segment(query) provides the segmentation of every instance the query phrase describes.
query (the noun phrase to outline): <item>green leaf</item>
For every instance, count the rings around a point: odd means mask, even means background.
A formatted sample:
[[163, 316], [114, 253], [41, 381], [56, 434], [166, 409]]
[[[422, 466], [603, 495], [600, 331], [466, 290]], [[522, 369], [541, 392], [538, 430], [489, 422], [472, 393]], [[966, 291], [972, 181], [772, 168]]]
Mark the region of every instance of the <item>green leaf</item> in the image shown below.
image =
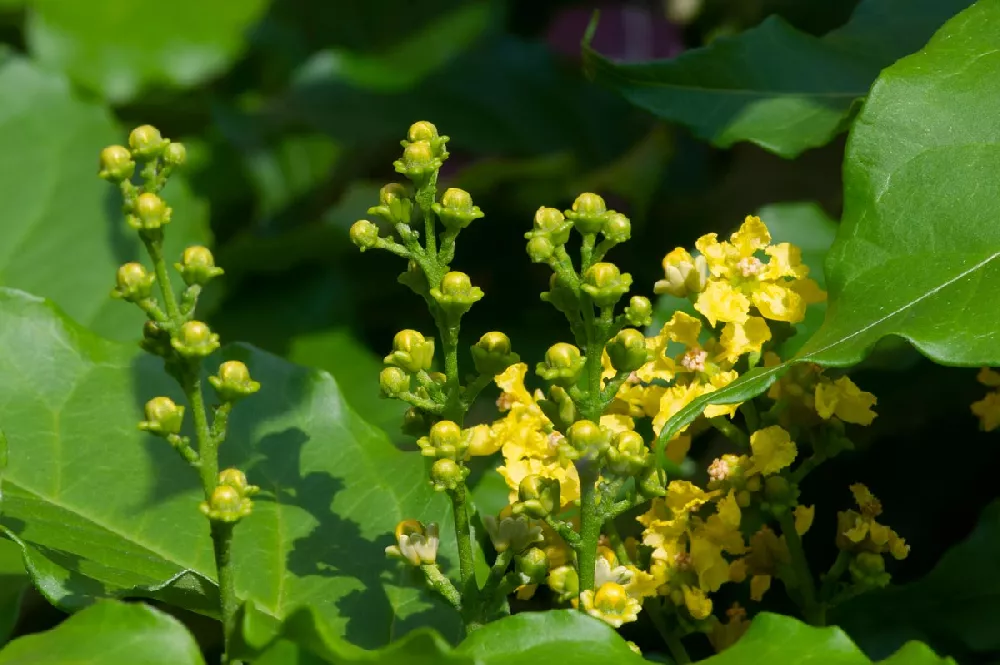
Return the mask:
[[1000, 572], [996, 563], [1000, 560], [1000, 501], [996, 501], [985, 509], [975, 530], [967, 539], [948, 550], [931, 572], [917, 581], [868, 593], [837, 608], [832, 617], [870, 651], [896, 647], [905, 640], [919, 639], [941, 649], [988, 652], [1000, 650], [1000, 637], [995, 629], [1000, 622]]
[[[139, 354], [133, 346], [106, 341], [75, 325], [46, 302], [16, 291], [0, 289], [0, 348], [15, 351], [0, 355], [0, 417], [10, 442], [10, 467], [3, 480], [4, 510], [0, 523], [19, 537], [33, 563], [55, 566], [55, 602], [74, 608], [95, 596], [130, 594], [161, 597], [196, 610], [208, 611], [214, 589], [198, 588], [196, 581], [215, 577], [207, 524], [196, 508], [203, 495], [195, 474], [166, 444], [137, 430], [143, 402], [161, 393], [182, 400], [157, 359]], [[399, 452], [383, 435], [358, 417], [345, 403], [336, 382], [326, 373], [307, 370], [251, 348], [236, 346], [220, 355], [245, 361], [263, 386], [260, 392], [235, 409], [221, 464], [240, 466], [263, 491], [255, 502], [254, 514], [236, 528], [234, 550], [237, 590], [241, 599], [253, 599], [264, 614], [277, 622], [302, 603], [314, 605], [335, 632], [362, 646], [380, 646], [417, 625], [436, 625], [454, 637], [458, 630], [451, 610], [413, 585], [408, 573], [383, 555], [396, 522], [406, 517], [446, 523], [449, 518], [446, 499], [429, 488], [420, 455]], [[454, 543], [443, 543], [443, 554], [451, 558]]]
[[[121, 340], [139, 339], [143, 317], [137, 308], [109, 298], [118, 266], [139, 256], [139, 241], [124, 222], [118, 190], [97, 177], [97, 158], [102, 147], [127, 140], [127, 131], [117, 125], [106, 108], [76, 98], [64, 78], [44, 71], [26, 59], [13, 57], [0, 64], [0, 98], [6, 100], [0, 109], [0, 192], [5, 208], [0, 229], [0, 286], [19, 288], [53, 300], [78, 321], [104, 335]], [[175, 176], [163, 195], [175, 211], [167, 236], [166, 251], [168, 257], [178, 256], [185, 245], [209, 243], [206, 205], [195, 199], [182, 179]]]
[[[785, 615], [762, 613], [754, 618], [748, 631], [736, 644], [722, 652], [701, 662], [705, 665], [794, 665], [813, 662], [825, 665], [872, 665], [872, 661], [859, 649], [841, 629], [836, 627], [815, 628]], [[952, 659], [939, 657], [925, 645], [914, 643], [905, 645], [896, 655], [884, 661], [880, 665], [955, 665]]]
[[847, 24], [820, 38], [798, 31], [778, 17], [770, 17], [761, 24], [734, 37], [717, 39], [703, 48], [691, 50], [675, 58], [639, 63], [617, 63], [594, 52], [586, 38], [583, 47], [584, 66], [595, 80], [616, 90], [630, 101], [660, 117], [688, 126], [696, 135], [724, 148], [746, 140], [784, 157], [793, 157], [810, 148], [824, 145], [845, 128], [855, 102], [865, 96], [879, 72], [899, 58], [918, 50], [944, 21], [971, 4], [971, 0], [863, 0]]
[[68, 663], [100, 663], [104, 665], [204, 665], [204, 661], [193, 637], [179, 621], [164, 613], [142, 604], [128, 604], [115, 601], [102, 601], [68, 619], [52, 630], [18, 638], [0, 651], [0, 665], [64, 665]]
[[4, 643], [10, 636], [18, 617], [22, 596], [29, 583], [22, 561], [21, 552], [15, 544], [0, 537], [0, 644]]
[[267, 0], [231, 0], [209, 3], [193, 0], [179, 0], [171, 4], [170, 11], [157, 11], [149, 4], [127, 0], [103, 0], [99, 3], [62, 2], [58, 0], [33, 0], [26, 25], [26, 40], [34, 58], [49, 68], [65, 71], [74, 81], [116, 103], [128, 102], [144, 90], [156, 86], [191, 87], [225, 71], [245, 49], [245, 35], [267, 7]]
[[541, 612], [524, 612], [491, 623], [473, 633], [456, 649], [456, 653], [473, 657], [484, 665], [518, 665], [522, 663], [567, 662], [577, 665], [606, 665], [611, 662], [617, 665], [639, 664], [645, 661], [630, 648], [623, 638], [608, 625], [578, 611], [568, 610], [554, 610]]
[[824, 325], [786, 364], [751, 371], [723, 389], [693, 401], [665, 425], [663, 436], [669, 437], [711, 403], [741, 402], [763, 392], [791, 363], [811, 362], [826, 366], [847, 366], [860, 362], [879, 340], [890, 335], [902, 337], [928, 358], [946, 365], [973, 366], [1000, 364], [1000, 311], [992, 304], [1000, 283], [1000, 201], [989, 186], [1000, 169], [1000, 126], [995, 119], [1000, 97], [1000, 53], [996, 49], [995, 35], [1000, 28], [1000, 0], [983, 0], [947, 23], [924, 50], [887, 69], [874, 86], [849, 138], [845, 167], [845, 209], [842, 224], [825, 264], [830, 300]]

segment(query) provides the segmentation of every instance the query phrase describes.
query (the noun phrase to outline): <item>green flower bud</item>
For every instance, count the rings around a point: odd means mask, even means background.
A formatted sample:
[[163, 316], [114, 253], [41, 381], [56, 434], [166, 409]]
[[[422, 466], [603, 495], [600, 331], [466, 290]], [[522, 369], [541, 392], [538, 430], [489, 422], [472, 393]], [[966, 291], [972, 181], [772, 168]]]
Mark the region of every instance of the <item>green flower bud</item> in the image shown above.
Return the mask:
[[250, 499], [244, 496], [236, 489], [228, 485], [218, 485], [213, 491], [209, 501], [200, 503], [200, 511], [212, 521], [228, 523], [235, 523], [252, 513], [252, 503]]
[[99, 177], [108, 181], [117, 183], [129, 179], [133, 175], [136, 165], [128, 149], [122, 146], [114, 145], [105, 148], [100, 152], [99, 169]]
[[518, 491], [519, 499], [513, 506], [514, 515], [525, 515], [538, 519], [542, 519], [560, 507], [560, 484], [558, 480], [537, 475], [528, 475], [520, 482]]
[[565, 216], [572, 221], [575, 228], [582, 234], [595, 234], [602, 231], [608, 217], [608, 212], [604, 200], [598, 195], [590, 193], [585, 193], [578, 196], [574, 202], [571, 210], [565, 212]]
[[568, 240], [573, 224], [566, 220], [565, 216], [558, 210], [553, 208], [540, 207], [536, 212], [533, 225], [533, 230], [526, 234], [526, 238], [537, 237], [547, 237], [555, 246], [564, 245]]
[[881, 554], [870, 552], [861, 552], [856, 555], [849, 565], [849, 572], [854, 583], [867, 589], [879, 588], [887, 586], [891, 580], [891, 576], [885, 572], [885, 561]]
[[624, 476], [634, 476], [647, 466], [650, 461], [650, 454], [641, 435], [634, 431], [623, 431], [615, 437], [614, 445], [609, 448], [606, 453], [609, 465], [614, 472]]
[[127, 216], [127, 221], [130, 226], [138, 230], [151, 230], [158, 229], [167, 224], [171, 221], [172, 209], [168, 207], [162, 199], [155, 194], [146, 192], [139, 195], [134, 205], [134, 213]]
[[201, 246], [192, 246], [185, 249], [182, 255], [181, 262], [174, 264], [175, 268], [181, 275], [183, 280], [188, 286], [197, 285], [204, 286], [212, 279], [223, 274], [223, 269], [215, 266], [214, 256], [208, 248]]
[[448, 458], [436, 459], [431, 468], [430, 479], [431, 483], [436, 491], [455, 490], [465, 479], [469, 473], [468, 469], [460, 465], [452, 459]]
[[644, 335], [639, 331], [633, 328], [628, 328], [619, 332], [608, 344], [606, 348], [613, 367], [620, 372], [632, 372], [643, 366], [647, 361], [648, 354]]
[[661, 497], [666, 495], [666, 486], [667, 480], [665, 471], [661, 468], [655, 466], [651, 466], [642, 471], [639, 477], [638, 488], [640, 493], [644, 498], [651, 499], [657, 497]]
[[543, 292], [540, 296], [542, 300], [551, 304], [560, 312], [567, 313], [575, 311], [578, 303], [577, 297], [573, 290], [556, 274], [552, 274], [550, 280], [549, 291]]
[[140, 343], [141, 348], [150, 354], [162, 357], [166, 357], [171, 353], [172, 349], [170, 342], [170, 334], [163, 326], [153, 321], [145, 321], [143, 328], [143, 337]]
[[176, 336], [172, 338], [171, 343], [175, 350], [181, 355], [187, 358], [204, 358], [220, 347], [219, 335], [212, 332], [206, 324], [199, 321], [188, 321], [182, 325]]
[[116, 286], [111, 293], [112, 297], [118, 298], [130, 302], [137, 302], [149, 297], [156, 277], [148, 272], [140, 263], [131, 262], [123, 265], [118, 269], [116, 280]]
[[643, 296], [632, 296], [628, 305], [624, 311], [627, 321], [632, 325], [638, 327], [644, 327], [652, 324], [652, 304], [649, 299]]
[[387, 365], [393, 365], [401, 368], [410, 373], [415, 373], [421, 370], [427, 370], [431, 368], [434, 352], [434, 340], [425, 338], [422, 334], [414, 330], [403, 330], [396, 334], [393, 341], [393, 351], [383, 359]]
[[557, 343], [548, 349], [545, 356], [545, 361], [536, 365], [536, 373], [545, 380], [559, 386], [568, 387], [576, 383], [584, 367], [586, 360], [576, 346], [566, 343]]
[[579, 592], [579, 578], [576, 569], [571, 565], [562, 565], [550, 571], [546, 580], [547, 584], [554, 592], [560, 602], [566, 602], [578, 596]]
[[495, 376], [520, 360], [519, 356], [511, 351], [511, 342], [505, 333], [495, 331], [484, 334], [476, 344], [470, 348], [476, 369], [481, 375]]
[[436, 423], [431, 427], [428, 436], [420, 438], [417, 443], [421, 450], [421, 454], [428, 457], [446, 458], [454, 460], [466, 459], [468, 450], [468, 436], [455, 422], [444, 420]]
[[467, 274], [460, 272], [449, 272], [443, 277], [440, 287], [432, 288], [430, 294], [438, 304], [453, 320], [459, 318], [469, 310], [473, 304], [483, 297], [483, 291], [478, 287], [473, 287]]
[[413, 201], [409, 198], [406, 188], [398, 183], [389, 183], [381, 188], [379, 193], [380, 205], [368, 209], [368, 213], [378, 216], [385, 221], [394, 225], [398, 223], [409, 224], [412, 216]]
[[526, 252], [533, 263], [543, 263], [549, 260], [553, 255], [555, 251], [555, 247], [550, 239], [545, 236], [535, 236], [530, 239], [527, 245]]
[[409, 259], [407, 266], [407, 270], [399, 275], [397, 279], [398, 282], [408, 287], [419, 295], [425, 295], [429, 293], [429, 285], [425, 274], [418, 264], [413, 259]]
[[228, 361], [221, 364], [217, 376], [211, 376], [207, 378], [223, 402], [233, 402], [257, 392], [260, 388], [260, 383], [251, 379], [248, 368], [242, 361]]
[[554, 385], [549, 388], [547, 399], [539, 400], [538, 405], [546, 416], [551, 420], [558, 430], [563, 431], [578, 419], [576, 406], [566, 390], [562, 387]]
[[776, 514], [792, 510], [798, 502], [799, 489], [787, 479], [779, 475], [771, 475], [764, 480], [764, 494], [767, 505], [766, 507]]
[[433, 203], [432, 208], [438, 216], [445, 228], [452, 232], [456, 232], [467, 227], [474, 220], [485, 216], [478, 206], [473, 205], [472, 199], [468, 192], [455, 188], [448, 188], [442, 196], [440, 203]]
[[143, 125], [133, 129], [129, 136], [129, 145], [134, 156], [145, 158], [157, 157], [169, 142], [161, 136], [160, 130], [150, 125]]
[[146, 420], [139, 422], [139, 429], [164, 437], [173, 434], [179, 434], [183, 421], [184, 407], [176, 404], [170, 398], [161, 396], [149, 400], [144, 407]]
[[610, 444], [609, 434], [597, 423], [587, 420], [581, 420], [572, 424], [567, 430], [566, 435], [567, 440], [572, 449], [584, 457], [591, 457], [607, 450]]
[[383, 397], [395, 397], [402, 393], [410, 391], [411, 377], [405, 371], [397, 367], [391, 366], [383, 369], [380, 373], [379, 378], [380, 392]]
[[259, 493], [259, 487], [249, 484], [243, 471], [235, 468], [229, 468], [220, 472], [218, 478], [218, 486], [228, 486], [238, 491], [242, 497], [249, 497]]
[[610, 263], [597, 263], [588, 268], [583, 277], [583, 283], [581, 287], [593, 300], [600, 307], [611, 307], [629, 290], [632, 280], [631, 275], [627, 273], [620, 273], [618, 267]]
[[425, 413], [415, 407], [411, 407], [404, 412], [403, 421], [401, 428], [402, 433], [408, 436], [419, 437], [426, 436], [431, 425], [431, 421]]
[[549, 557], [543, 549], [537, 547], [533, 547], [515, 557], [515, 570], [521, 577], [524, 584], [539, 584], [545, 580], [548, 574], [549, 564]]
[[427, 141], [417, 141], [409, 143], [405, 146], [402, 158], [394, 162], [394, 169], [419, 185], [423, 183], [429, 176], [441, 168], [442, 162], [436, 155], [431, 143]]
[[425, 141], [429, 142], [439, 137], [438, 131], [435, 125], [427, 121], [419, 121], [412, 124], [409, 129], [407, 135], [408, 141], [413, 142]]
[[170, 166], [176, 168], [184, 165], [187, 157], [185, 147], [182, 143], [174, 142], [170, 142], [163, 150], [163, 158], [165, 163]]
[[610, 241], [617, 244], [623, 243], [630, 239], [631, 223], [628, 217], [620, 213], [614, 212], [608, 212], [602, 231], [605, 237]]

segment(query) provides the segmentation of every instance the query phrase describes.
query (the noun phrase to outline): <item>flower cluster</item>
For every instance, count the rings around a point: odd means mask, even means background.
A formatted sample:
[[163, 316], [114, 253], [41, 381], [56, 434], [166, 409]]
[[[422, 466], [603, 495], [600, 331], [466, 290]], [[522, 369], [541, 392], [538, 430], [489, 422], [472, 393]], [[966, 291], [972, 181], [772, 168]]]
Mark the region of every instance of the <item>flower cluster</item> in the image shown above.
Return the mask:
[[979, 418], [981, 430], [992, 431], [1000, 427], [1000, 372], [984, 367], [978, 372], [977, 379], [981, 384], [994, 389], [987, 393], [982, 399], [975, 402], [971, 405], [972, 412]]

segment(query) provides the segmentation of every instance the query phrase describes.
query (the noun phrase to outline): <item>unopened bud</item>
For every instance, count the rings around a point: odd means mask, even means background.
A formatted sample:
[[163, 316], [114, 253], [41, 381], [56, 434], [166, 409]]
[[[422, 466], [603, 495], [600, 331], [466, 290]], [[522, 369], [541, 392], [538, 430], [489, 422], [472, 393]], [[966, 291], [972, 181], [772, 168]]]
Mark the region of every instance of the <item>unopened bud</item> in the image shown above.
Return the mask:
[[251, 379], [248, 367], [241, 361], [228, 361], [221, 364], [217, 376], [210, 376], [208, 380], [215, 389], [221, 399], [225, 402], [233, 402], [255, 393], [260, 389], [260, 383]]
[[181, 355], [187, 358], [204, 358], [220, 347], [219, 335], [213, 332], [205, 323], [198, 321], [188, 321], [182, 325], [177, 334], [171, 341], [173, 347]]
[[116, 183], [129, 179], [133, 175], [136, 165], [129, 150], [122, 146], [114, 145], [103, 149], [100, 154], [99, 176], [103, 179]]

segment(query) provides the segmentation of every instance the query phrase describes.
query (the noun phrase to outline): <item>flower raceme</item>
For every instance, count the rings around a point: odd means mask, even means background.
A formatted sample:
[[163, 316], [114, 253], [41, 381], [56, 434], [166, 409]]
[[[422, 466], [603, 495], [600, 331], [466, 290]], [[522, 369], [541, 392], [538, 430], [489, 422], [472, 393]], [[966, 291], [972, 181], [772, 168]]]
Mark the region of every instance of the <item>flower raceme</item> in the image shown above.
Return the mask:
[[[631, 235], [630, 221], [596, 194], [582, 193], [568, 210], [540, 207], [524, 237], [530, 261], [547, 265], [553, 273], [541, 298], [566, 316], [570, 337], [551, 346], [536, 364], [523, 363], [502, 331], [486, 332], [471, 349], [473, 374], [459, 368], [458, 335], [464, 315], [488, 294], [451, 266], [461, 231], [486, 217], [467, 192], [451, 188], [438, 193], [437, 182], [448, 139], [427, 121], [411, 126], [395, 169], [410, 182], [383, 186], [376, 206], [350, 232], [360, 250], [383, 249], [407, 261], [399, 280], [427, 303], [437, 332], [403, 330], [395, 336], [379, 380], [383, 394], [409, 403], [403, 427], [428, 459], [428, 481], [452, 501], [461, 581], [453, 582], [436, 566], [437, 527], [409, 519], [401, 523], [389, 554], [423, 571], [426, 584], [459, 610], [469, 631], [507, 611], [506, 596], [531, 597], [540, 585], [549, 586], [555, 603], [571, 605], [617, 628], [647, 612], [676, 639], [701, 631], [722, 649], [745, 631], [747, 610], [733, 607], [725, 624], [715, 617], [713, 597], [725, 584], [747, 585], [749, 599], [758, 602], [779, 578], [809, 622], [821, 624], [827, 608], [887, 577], [881, 554], [906, 555], [903, 540], [875, 520], [874, 503], [854, 488], [861, 511], [846, 511], [836, 538], [843, 554], [818, 590], [800, 541], [811, 532], [816, 511], [831, 507], [799, 504], [799, 485], [817, 465], [851, 447], [848, 425], [870, 425], [877, 400], [846, 376], [829, 377], [816, 365], [793, 366], [763, 395], [743, 404], [712, 405], [670, 441], [658, 441], [669, 420], [696, 398], [725, 387], [756, 365], [781, 362], [776, 352], [811, 305], [825, 299], [794, 244], [774, 243], [763, 220], [750, 216], [725, 241], [712, 233], [697, 239], [694, 252], [676, 247], [663, 260], [664, 276], [651, 290], [687, 299], [691, 307], [674, 310], [658, 330], [651, 330], [653, 307], [648, 297], [629, 292], [640, 287], [608, 255]], [[496, 471], [508, 486], [508, 504], [497, 516], [481, 515], [495, 561], [486, 581], [476, 581], [466, 481], [476, 458], [499, 456]], [[723, 435], [727, 447], [707, 467], [707, 483], [696, 485], [685, 461], [696, 439], [712, 429]], [[492, 383], [500, 390], [492, 422], [465, 423], [477, 395]], [[139, 275], [120, 290], [140, 300], [149, 286]]]

